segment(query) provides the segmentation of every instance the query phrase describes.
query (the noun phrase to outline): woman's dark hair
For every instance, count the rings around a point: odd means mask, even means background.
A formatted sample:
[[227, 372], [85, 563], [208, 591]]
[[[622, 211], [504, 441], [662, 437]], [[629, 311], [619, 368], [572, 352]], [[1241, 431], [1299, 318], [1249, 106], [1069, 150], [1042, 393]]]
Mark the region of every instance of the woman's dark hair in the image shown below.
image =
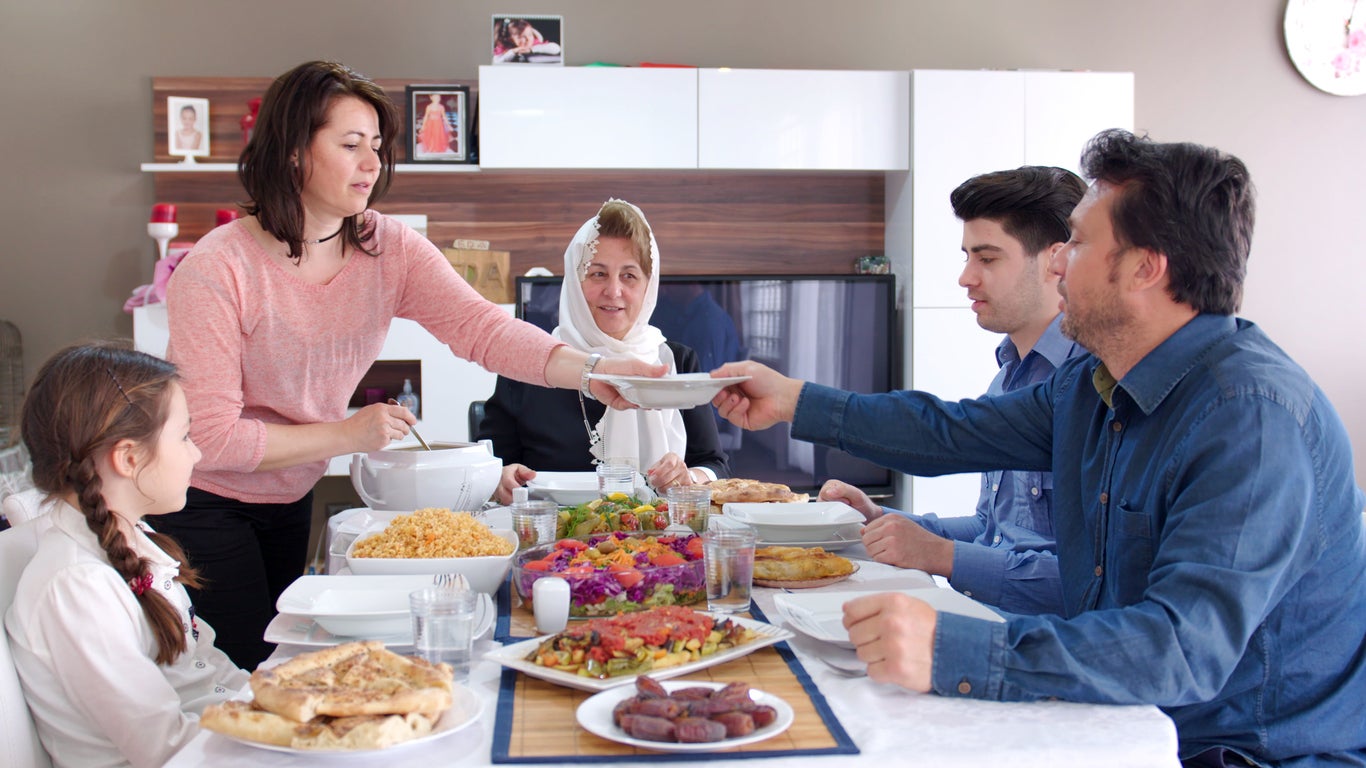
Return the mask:
[[1150, 249], [1168, 258], [1169, 296], [1203, 313], [1233, 315], [1240, 306], [1254, 223], [1255, 192], [1248, 170], [1240, 159], [1194, 143], [1159, 143], [1114, 128], [1094, 136], [1082, 154], [1082, 167], [1087, 177], [1114, 186], [1118, 192], [1110, 212], [1114, 236], [1120, 245]]
[[1033, 258], [1053, 244], [1065, 242], [1070, 238], [1069, 216], [1086, 191], [1086, 184], [1075, 174], [1063, 168], [1038, 166], [1024, 166], [1017, 169], [988, 173], [972, 177], [952, 191], [950, 201], [955, 215], [964, 222], [976, 219], [987, 219], [997, 222], [1006, 233], [1020, 242], [1029, 258]]
[[[265, 93], [251, 138], [239, 157], [238, 176], [250, 200], [243, 206], [247, 214], [256, 216], [263, 230], [289, 245], [291, 258], [297, 260], [302, 256], [304, 216], [301, 192], [311, 169], [307, 166], [308, 148], [315, 133], [326, 124], [329, 107], [340, 97], [355, 97], [376, 109], [381, 137], [380, 173], [368, 200], [371, 206], [387, 192], [392, 180], [395, 147], [401, 116], [385, 92], [371, 80], [341, 64], [327, 61], [312, 61], [300, 65], [276, 79]], [[346, 244], [373, 257], [379, 254], [365, 245], [373, 238], [374, 223], [356, 215], [344, 221], [342, 236]]]
[[[118, 343], [104, 342], [69, 347], [56, 353], [40, 368], [23, 404], [20, 432], [32, 458], [32, 475], [37, 488], [51, 495], [74, 492], [89, 529], [94, 533], [115, 570], [132, 585], [149, 573], [147, 560], [136, 555], [102, 496], [102, 480], [95, 469], [97, 460], [122, 440], [131, 440], [154, 459], [158, 437], [168, 418], [171, 382], [178, 379], [174, 365]], [[157, 663], [169, 664], [187, 649], [181, 615], [158, 589], [145, 589], [135, 595], [158, 640]], [[187, 566], [184, 551], [168, 536], [149, 532], [148, 537], [170, 557], [183, 563], [177, 580], [191, 588], [201, 585], [196, 571]]]

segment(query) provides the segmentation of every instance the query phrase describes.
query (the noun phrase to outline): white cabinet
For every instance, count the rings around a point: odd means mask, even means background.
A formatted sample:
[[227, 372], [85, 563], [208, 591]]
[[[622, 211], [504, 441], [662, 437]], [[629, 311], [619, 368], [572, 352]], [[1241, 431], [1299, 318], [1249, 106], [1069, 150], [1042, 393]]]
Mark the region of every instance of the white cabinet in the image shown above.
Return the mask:
[[1022, 82], [1019, 72], [917, 71], [912, 73], [912, 184], [913, 226], [911, 230], [913, 254], [912, 304], [916, 307], [969, 307], [964, 290], [956, 284], [964, 260], [961, 250], [961, 223], [953, 216], [948, 194], [967, 178], [985, 172], [1017, 167], [1024, 164], [1024, 115]]
[[1079, 157], [1087, 141], [1102, 130], [1109, 128], [1133, 129], [1133, 73], [1071, 72], [1026, 72], [1021, 74], [1023, 79], [1024, 125], [1024, 163], [1032, 165], [1053, 165], [1079, 172]]
[[842, 71], [731, 69], [698, 70], [698, 167], [715, 169], [890, 170], [906, 170], [909, 166], [909, 72], [888, 71]]
[[[1113, 127], [1133, 130], [1133, 75], [1126, 73], [914, 70], [911, 74], [911, 171], [887, 174], [886, 251], [896, 272], [911, 283], [901, 314], [911, 326], [903, 329], [903, 379], [909, 386], [951, 399], [983, 393], [995, 372], [993, 350], [1000, 339], [977, 328], [964, 290], [956, 283], [964, 262], [961, 250], [962, 223], [953, 215], [948, 196], [954, 188], [973, 175], [1025, 165], [1054, 165], [1077, 170], [1084, 145], [1098, 131]], [[906, 478], [897, 499], [916, 511], [966, 515], [973, 511], [979, 488], [976, 474], [941, 478]]]
[[837, 170], [904, 170], [909, 167], [910, 93], [908, 72], [659, 68], [573, 68], [486, 66], [480, 68], [480, 166], [490, 168]]
[[[997, 371], [995, 349], [1002, 337], [984, 330], [977, 324], [975, 315], [969, 308], [916, 308], [910, 311], [911, 318], [914, 388], [932, 393], [945, 400], [975, 398], [984, 394]], [[914, 478], [912, 482], [911, 508], [920, 513], [933, 512], [942, 516], [967, 515], [974, 511], [979, 489], [979, 474], [958, 474], [929, 478]]]
[[[468, 410], [471, 401], [487, 399], [493, 393], [496, 376], [478, 365], [457, 357], [416, 322], [396, 317], [391, 323], [378, 361], [418, 361], [420, 368], [419, 388], [422, 394], [417, 430], [430, 442], [469, 441]], [[134, 315], [134, 338], [136, 349], [164, 358], [169, 335], [165, 304], [136, 308]], [[332, 458], [327, 470], [328, 475], [349, 475], [350, 455]], [[514, 305], [498, 305], [511, 315]], [[417, 444], [411, 435], [407, 441]]]
[[479, 83], [480, 165], [485, 168], [679, 169], [697, 167], [697, 75], [694, 69], [590, 67], [586, 68], [519, 66], [481, 66]]

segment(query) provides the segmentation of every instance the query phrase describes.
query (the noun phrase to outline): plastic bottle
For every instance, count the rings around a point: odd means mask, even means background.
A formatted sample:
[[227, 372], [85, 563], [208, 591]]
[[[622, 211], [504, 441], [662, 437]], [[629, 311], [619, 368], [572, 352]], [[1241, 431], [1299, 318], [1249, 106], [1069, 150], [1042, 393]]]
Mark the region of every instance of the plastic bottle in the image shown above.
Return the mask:
[[420, 404], [419, 396], [414, 393], [411, 384], [411, 380], [405, 378], [402, 391], [396, 398], [399, 404], [404, 406], [410, 410], [415, 416], [420, 417], [419, 403]]

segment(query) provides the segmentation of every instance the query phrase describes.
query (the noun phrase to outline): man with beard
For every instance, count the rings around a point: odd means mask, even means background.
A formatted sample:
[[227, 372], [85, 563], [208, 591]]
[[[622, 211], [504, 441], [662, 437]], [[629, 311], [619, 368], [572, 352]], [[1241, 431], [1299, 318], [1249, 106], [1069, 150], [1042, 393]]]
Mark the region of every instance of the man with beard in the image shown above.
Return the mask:
[[1247, 169], [1238, 159], [1195, 144], [1159, 144], [1118, 130], [1095, 136], [1083, 156], [1083, 170], [1094, 182], [1071, 216], [1073, 236], [1053, 260], [1066, 313], [1062, 331], [1092, 352], [1069, 360], [1046, 382], [997, 397], [949, 404], [918, 391], [861, 396], [795, 381], [749, 362], [723, 366], [715, 375], [753, 375], [714, 398], [722, 415], [749, 429], [791, 419], [792, 434], [920, 475], [1007, 468], [1053, 470], [1055, 531], [1066, 614], [1010, 617], [999, 625], [936, 611], [901, 594], [868, 595], [845, 605], [844, 623], [872, 679], [945, 695], [1007, 700], [1058, 698], [1087, 702], [1160, 705], [1177, 725], [1180, 758], [1190, 765], [1366, 765], [1366, 652], [1366, 527], [1346, 429], [1321, 390], [1259, 327], [1234, 315], [1240, 303], [1253, 226], [1254, 193]]
[[[962, 250], [966, 260], [958, 281], [966, 291], [980, 327], [1006, 336], [995, 351], [1000, 370], [987, 389], [988, 396], [1009, 392], [1046, 380], [1066, 359], [1085, 350], [1062, 335], [1057, 277], [1048, 266], [1070, 236], [1068, 217], [1087, 189], [1083, 180], [1063, 168], [1029, 166], [973, 176], [949, 194], [954, 213], [963, 223]], [[1063, 613], [1052, 525], [1052, 474], [1045, 471], [996, 470], [984, 473], [975, 515], [942, 518], [933, 513], [913, 516], [875, 503], [858, 488], [833, 478], [821, 488], [820, 499], [842, 501], [859, 510], [870, 522], [863, 530], [863, 543], [874, 560], [945, 577], [957, 591], [1013, 613]]]

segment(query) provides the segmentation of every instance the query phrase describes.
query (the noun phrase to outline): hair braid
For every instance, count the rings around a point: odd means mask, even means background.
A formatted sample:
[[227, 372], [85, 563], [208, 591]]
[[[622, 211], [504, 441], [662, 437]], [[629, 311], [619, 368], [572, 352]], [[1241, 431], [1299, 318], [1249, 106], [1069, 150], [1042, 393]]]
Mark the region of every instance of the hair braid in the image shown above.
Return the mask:
[[[73, 467], [70, 476], [89, 529], [95, 534], [111, 565], [130, 586], [150, 572], [148, 558], [138, 556], [118, 524], [118, 518], [109, 511], [102, 494], [102, 480], [95, 471], [93, 458], [86, 456], [81, 462]], [[158, 646], [156, 661], [160, 664], [169, 664], [187, 650], [183, 624], [179, 613], [158, 589], [152, 588], [133, 592], [153, 630]]]

